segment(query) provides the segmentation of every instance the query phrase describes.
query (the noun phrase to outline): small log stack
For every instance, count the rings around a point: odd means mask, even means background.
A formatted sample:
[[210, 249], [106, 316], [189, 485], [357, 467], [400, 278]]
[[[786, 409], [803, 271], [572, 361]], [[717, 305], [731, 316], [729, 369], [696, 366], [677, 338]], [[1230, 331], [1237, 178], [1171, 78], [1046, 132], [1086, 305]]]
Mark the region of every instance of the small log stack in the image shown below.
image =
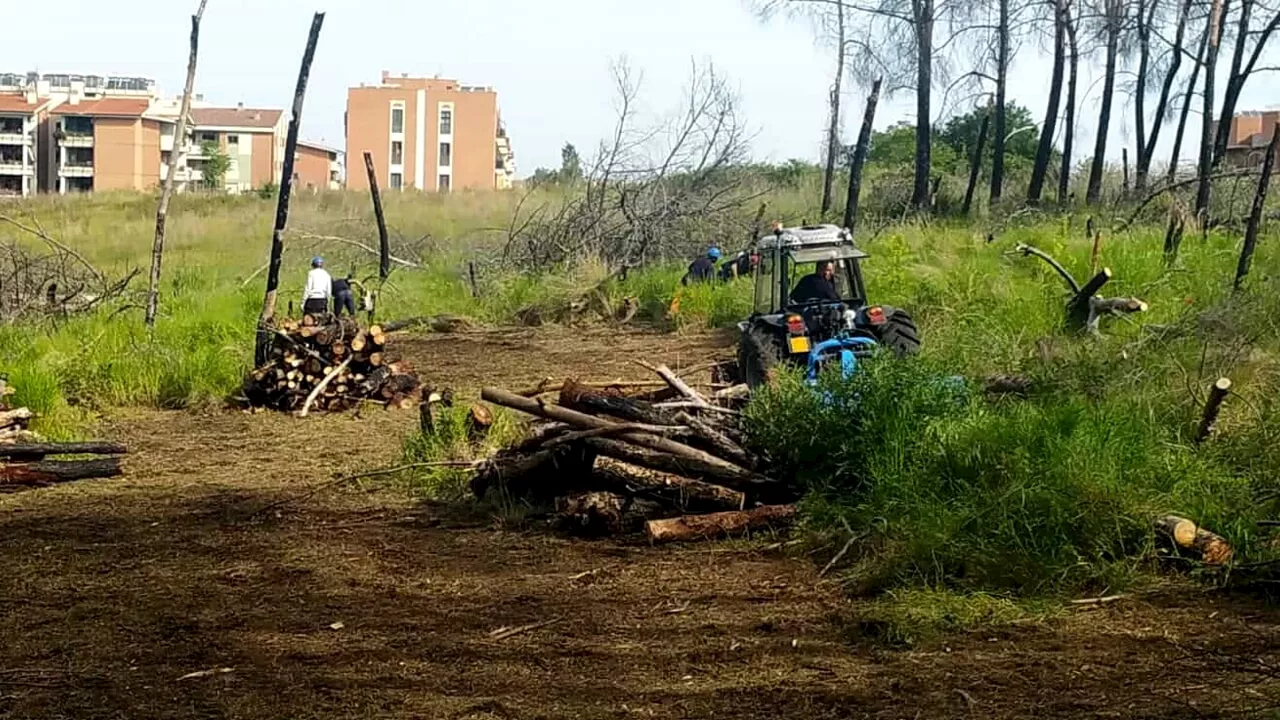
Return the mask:
[[36, 415], [26, 407], [10, 407], [5, 399], [14, 393], [14, 388], [0, 377], [0, 494], [8, 493], [82, 479], [115, 477], [122, 474], [119, 457], [111, 457], [67, 460], [46, 460], [47, 456], [71, 455], [80, 456], [114, 456], [126, 453], [126, 448], [120, 444], [98, 441], [74, 443], [57, 443], [45, 442], [35, 433], [28, 430], [28, 424]]
[[16, 393], [16, 389], [7, 383], [6, 378], [0, 377], [0, 446], [13, 443], [39, 441], [40, 437], [28, 429], [30, 421], [36, 416], [29, 408], [12, 406], [8, 402], [8, 398]]
[[250, 405], [306, 415], [310, 410], [340, 411], [352, 408], [364, 401], [374, 401], [389, 407], [411, 409], [423, 401], [422, 385], [409, 362], [393, 360], [386, 352], [386, 333], [379, 325], [372, 325], [364, 330], [353, 316], [306, 315], [299, 321], [288, 320], [274, 328], [269, 362], [251, 372], [244, 382], [244, 394]]
[[482, 390], [482, 399], [539, 418], [525, 438], [496, 454], [479, 468], [470, 486], [477, 498], [494, 491], [555, 505], [562, 526], [586, 534], [628, 534], [643, 530], [653, 542], [699, 540], [790, 524], [797, 490], [768, 476], [765, 461], [745, 449], [739, 409], [744, 394], [738, 392], [702, 394], [665, 366], [647, 366], [661, 378], [677, 399], [650, 401], [655, 393], [627, 394], [647, 389], [642, 382], [631, 385], [566, 381], [557, 385], [558, 403], [537, 396], [552, 386], [549, 382], [519, 394], [492, 387]]

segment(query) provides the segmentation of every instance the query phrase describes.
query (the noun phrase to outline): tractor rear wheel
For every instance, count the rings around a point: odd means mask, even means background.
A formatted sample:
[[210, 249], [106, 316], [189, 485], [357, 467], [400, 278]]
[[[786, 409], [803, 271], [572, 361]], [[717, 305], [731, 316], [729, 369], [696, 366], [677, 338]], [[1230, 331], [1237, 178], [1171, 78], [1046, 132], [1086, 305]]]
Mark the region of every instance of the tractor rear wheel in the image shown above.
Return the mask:
[[879, 335], [879, 343], [887, 347], [900, 357], [917, 354], [920, 350], [921, 342], [919, 331], [911, 316], [906, 311], [896, 310], [887, 320]]
[[781, 362], [781, 354], [772, 337], [762, 329], [756, 328], [743, 333], [740, 342], [738, 355], [739, 371], [742, 382], [753, 388], [764, 384], [767, 380], [769, 370]]

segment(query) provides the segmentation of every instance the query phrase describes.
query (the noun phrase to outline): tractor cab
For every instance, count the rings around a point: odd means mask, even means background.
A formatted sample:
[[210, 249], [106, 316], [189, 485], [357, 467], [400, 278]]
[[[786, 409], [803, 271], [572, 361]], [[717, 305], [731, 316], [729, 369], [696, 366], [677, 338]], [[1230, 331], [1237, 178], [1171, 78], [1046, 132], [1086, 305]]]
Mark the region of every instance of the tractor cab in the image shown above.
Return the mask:
[[[770, 367], [782, 361], [805, 366], [810, 379], [835, 360], [847, 375], [855, 370], [859, 358], [872, 352], [877, 344], [885, 344], [900, 354], [912, 353], [919, 348], [918, 333], [908, 314], [892, 307], [869, 305], [860, 264], [869, 255], [855, 246], [848, 230], [830, 224], [785, 228], [776, 225], [773, 233], [757, 239], [756, 248], [760, 258], [755, 275], [755, 295], [752, 315], [739, 325], [743, 335], [739, 350], [739, 367], [748, 385], [759, 384]], [[821, 274], [821, 283], [810, 277], [805, 286], [823, 288], [822, 297], [814, 298], [796, 292], [806, 275]], [[823, 271], [830, 264], [830, 279]]]

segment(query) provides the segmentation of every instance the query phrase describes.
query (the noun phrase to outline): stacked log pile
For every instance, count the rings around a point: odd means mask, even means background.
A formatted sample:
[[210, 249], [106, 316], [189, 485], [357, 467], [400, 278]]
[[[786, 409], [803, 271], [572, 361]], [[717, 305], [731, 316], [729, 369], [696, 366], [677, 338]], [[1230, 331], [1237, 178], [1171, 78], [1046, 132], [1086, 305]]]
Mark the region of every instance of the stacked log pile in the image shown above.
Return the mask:
[[34, 414], [29, 408], [9, 406], [7, 399], [17, 392], [4, 378], [0, 378], [0, 444], [39, 440], [39, 437], [28, 429], [29, 423], [34, 418]]
[[562, 524], [585, 534], [626, 534], [643, 530], [653, 542], [698, 540], [785, 525], [793, 518], [797, 490], [768, 476], [766, 462], [745, 448], [740, 412], [736, 407], [744, 397], [740, 387], [732, 387], [703, 395], [663, 365], [653, 368], [677, 398], [656, 400], [628, 394], [618, 387], [603, 387], [568, 380], [559, 386], [558, 402], [495, 388], [483, 389], [482, 399], [539, 418], [525, 438], [482, 463], [470, 485], [477, 498], [492, 492], [554, 504]]
[[[45, 442], [35, 433], [27, 429], [35, 414], [26, 407], [10, 407], [5, 399], [14, 394], [14, 388], [0, 377], [0, 494], [8, 493], [82, 479], [116, 477], [122, 474], [119, 458], [114, 456], [126, 453], [124, 445], [109, 442], [57, 443]], [[47, 460], [50, 455], [106, 455], [111, 457], [65, 460]]]
[[310, 410], [343, 411], [367, 400], [403, 409], [415, 408], [422, 400], [422, 386], [411, 365], [405, 361], [394, 360], [386, 352], [386, 333], [379, 325], [372, 325], [364, 330], [352, 316], [308, 315], [297, 321], [290, 320], [273, 329], [274, 339], [269, 362], [251, 372], [244, 382], [244, 394], [250, 406], [297, 412], [304, 417]]

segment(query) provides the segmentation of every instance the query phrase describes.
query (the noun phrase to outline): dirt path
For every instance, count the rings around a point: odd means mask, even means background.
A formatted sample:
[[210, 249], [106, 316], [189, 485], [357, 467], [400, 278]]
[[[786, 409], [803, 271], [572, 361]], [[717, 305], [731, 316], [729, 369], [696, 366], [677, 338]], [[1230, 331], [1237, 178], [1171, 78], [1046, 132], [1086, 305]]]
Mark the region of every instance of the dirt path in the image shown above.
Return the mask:
[[[144, 412], [118, 417], [103, 431], [132, 447], [126, 478], [0, 497], [0, 716], [19, 718], [729, 718], [1166, 717], [1194, 706], [1203, 715], [1255, 701], [1220, 664], [1190, 671], [1208, 649], [1253, 653], [1264, 638], [1243, 623], [1270, 628], [1266, 610], [1238, 601], [1173, 595], [1116, 603], [1055, 625], [960, 637], [916, 651], [887, 651], [853, 637], [850, 600], [817, 579], [813, 564], [762, 543], [653, 548], [504, 531], [490, 521], [418, 502], [398, 488], [375, 485], [332, 490], [261, 513], [264, 508], [338, 472], [392, 462], [414, 417], [380, 411], [365, 418]], [[689, 364], [724, 351], [724, 338], [539, 332], [432, 337], [405, 344], [426, 376], [464, 390], [486, 382], [529, 383], [548, 375], [635, 376], [630, 359], [686, 353]], [[499, 640], [493, 630], [540, 625]]]

